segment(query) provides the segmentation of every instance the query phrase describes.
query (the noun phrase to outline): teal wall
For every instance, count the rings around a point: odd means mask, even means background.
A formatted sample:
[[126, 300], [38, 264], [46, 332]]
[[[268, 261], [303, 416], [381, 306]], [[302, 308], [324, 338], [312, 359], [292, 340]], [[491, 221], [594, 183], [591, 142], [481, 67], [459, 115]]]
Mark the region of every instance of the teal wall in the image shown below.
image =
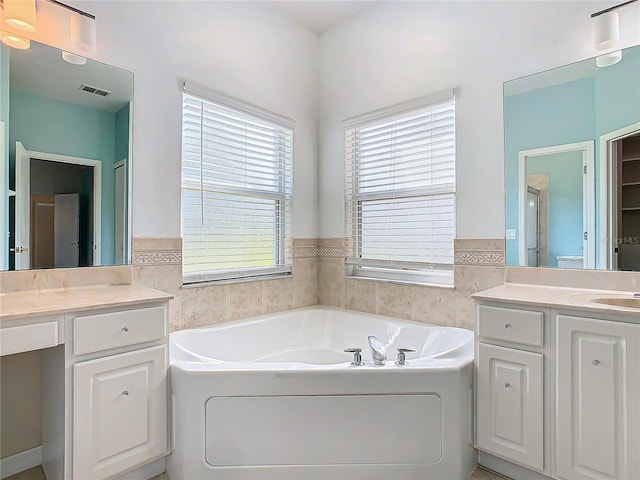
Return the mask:
[[[0, 44], [0, 121], [5, 122], [5, 142], [3, 155], [5, 159], [9, 159], [9, 141], [8, 137], [9, 117], [10, 59], [9, 48], [3, 44]], [[6, 201], [4, 210], [0, 213], [4, 225], [0, 229], [0, 234], [4, 234], [8, 244], [9, 220], [9, 212], [8, 201]], [[9, 163], [0, 165], [4, 170], [4, 178], [7, 183], [0, 185], [0, 194], [3, 198], [8, 200], [8, 195]], [[0, 271], [4, 265], [8, 265], [8, 247], [4, 251], [0, 252]]]
[[526, 175], [539, 174], [549, 174], [549, 190], [548, 194], [549, 210], [549, 224], [548, 228], [549, 238], [549, 253], [548, 266], [557, 267], [557, 256], [564, 255], [583, 255], [583, 197], [582, 168], [583, 164], [581, 152], [574, 151], [528, 158], [526, 166]]
[[9, 94], [11, 103], [9, 136], [10, 144], [10, 178], [12, 178], [15, 164], [15, 142], [20, 141], [29, 150], [93, 159], [102, 161], [102, 232], [101, 236], [102, 250], [102, 264], [109, 265], [114, 264], [114, 228], [115, 218], [114, 211], [115, 181], [113, 165], [115, 156], [116, 114], [59, 101], [12, 89]]
[[[623, 60], [612, 66], [598, 69], [589, 77], [504, 98], [505, 152], [506, 228], [518, 230], [518, 153], [523, 150], [587, 141], [593, 141], [595, 150], [595, 177], [596, 206], [600, 203], [599, 182], [599, 140], [602, 135], [640, 121], [640, 46], [624, 50]], [[606, 240], [604, 232], [605, 219], [599, 219], [599, 209], [596, 207], [596, 266], [600, 265], [599, 245]], [[507, 265], [518, 265], [518, 240], [507, 240]]]

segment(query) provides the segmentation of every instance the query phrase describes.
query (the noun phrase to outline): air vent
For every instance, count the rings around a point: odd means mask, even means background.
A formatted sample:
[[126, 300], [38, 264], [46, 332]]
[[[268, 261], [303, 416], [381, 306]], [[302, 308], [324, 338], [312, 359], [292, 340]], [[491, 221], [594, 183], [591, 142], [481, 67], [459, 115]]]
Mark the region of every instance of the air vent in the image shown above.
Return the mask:
[[97, 95], [105, 97], [106, 96], [110, 94], [111, 92], [109, 91], [88, 85], [84, 84], [80, 84], [79, 90]]

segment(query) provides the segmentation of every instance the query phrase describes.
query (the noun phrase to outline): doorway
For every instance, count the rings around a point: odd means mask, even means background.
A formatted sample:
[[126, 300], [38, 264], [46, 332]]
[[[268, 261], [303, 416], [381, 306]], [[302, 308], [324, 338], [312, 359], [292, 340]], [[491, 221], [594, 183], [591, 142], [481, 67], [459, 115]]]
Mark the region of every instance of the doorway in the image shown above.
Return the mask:
[[640, 271], [640, 123], [636, 123], [600, 137], [601, 171], [600, 175], [601, 215], [601, 234], [604, 238], [600, 253], [600, 268], [607, 269], [631, 271]]
[[15, 236], [9, 242], [15, 246], [10, 257], [10, 265], [14, 264], [16, 269], [74, 267], [100, 265], [101, 205], [101, 191], [102, 165], [100, 161], [25, 150], [21, 142], [16, 142], [16, 153]]

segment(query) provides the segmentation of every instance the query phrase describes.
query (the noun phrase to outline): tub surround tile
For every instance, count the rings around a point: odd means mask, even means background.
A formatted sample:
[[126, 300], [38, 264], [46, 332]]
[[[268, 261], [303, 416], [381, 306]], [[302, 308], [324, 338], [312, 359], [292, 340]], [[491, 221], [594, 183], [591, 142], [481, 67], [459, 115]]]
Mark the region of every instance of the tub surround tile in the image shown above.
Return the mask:
[[132, 281], [132, 268], [129, 264], [124, 266], [113, 266], [91, 267], [56, 269], [36, 270], [4, 271], [0, 272], [0, 293], [4, 293], [51, 289], [106, 285], [130, 285]]
[[226, 285], [214, 286], [188, 288], [182, 289], [182, 329], [195, 328], [212, 325], [224, 322], [226, 319]]
[[309, 306], [318, 304], [318, 258], [301, 258], [293, 260], [293, 304], [294, 308]]
[[169, 303], [170, 314], [169, 323], [169, 330], [174, 331], [182, 328], [182, 288], [181, 267], [173, 265], [165, 265], [163, 266], [134, 266], [133, 271], [133, 276], [134, 284], [154, 289], [171, 294], [174, 298]]
[[506, 282], [510, 283], [575, 288], [640, 292], [640, 272], [593, 270], [519, 267], [506, 267]]
[[262, 290], [263, 282], [257, 281], [255, 282], [250, 282], [230, 284], [225, 285], [226, 301], [226, 321], [234, 320], [256, 316], [263, 313], [262, 296]]
[[444, 326], [454, 326], [455, 311], [451, 307], [455, 302], [456, 297], [453, 289], [436, 288], [418, 285], [412, 286], [412, 310], [411, 319], [415, 321]]
[[292, 246], [293, 244], [293, 259], [304, 258], [315, 258], [319, 256], [319, 240], [310, 238], [308, 239], [293, 239]]
[[412, 285], [406, 285], [382, 282], [376, 282], [376, 313], [382, 315], [395, 317], [405, 319], [411, 319], [412, 315]]
[[286, 278], [284, 279], [275, 279], [261, 282], [262, 284], [262, 298], [261, 296], [262, 308], [261, 313], [265, 314], [279, 312], [292, 309], [293, 307], [293, 278]]
[[345, 301], [345, 290], [346, 292], [344, 273], [344, 258], [323, 258], [321, 257], [319, 261], [319, 303], [322, 305], [333, 306], [343, 308]]
[[484, 266], [504, 266], [505, 262], [505, 244], [504, 239], [455, 239], [454, 246], [454, 265]]
[[460, 266], [456, 265], [454, 268], [454, 274], [456, 289], [454, 322], [456, 327], [466, 328], [471, 329], [475, 329], [475, 305], [471, 295], [480, 291], [504, 284], [505, 271], [504, 267], [494, 266]]
[[345, 278], [345, 300], [344, 307], [348, 309], [369, 313], [376, 313], [376, 282], [369, 281], [358, 279]]
[[135, 266], [167, 266], [182, 265], [182, 238], [152, 238], [138, 237], [133, 239], [132, 246], [132, 264]]

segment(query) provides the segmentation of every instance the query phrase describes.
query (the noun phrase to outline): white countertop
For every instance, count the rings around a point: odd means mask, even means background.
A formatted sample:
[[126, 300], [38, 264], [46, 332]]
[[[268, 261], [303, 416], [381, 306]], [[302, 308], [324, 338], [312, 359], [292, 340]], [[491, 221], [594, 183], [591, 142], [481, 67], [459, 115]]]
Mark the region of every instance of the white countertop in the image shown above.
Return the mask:
[[533, 285], [511, 283], [507, 283], [472, 295], [473, 299], [480, 300], [535, 305], [550, 307], [606, 313], [614, 313], [628, 315], [636, 315], [640, 322], [640, 309], [595, 303], [591, 300], [602, 298], [632, 298], [635, 292], [582, 289]]
[[163, 301], [173, 299], [172, 295], [145, 287], [130, 285], [107, 286], [99, 286], [36, 290], [0, 294], [0, 321], [42, 315], [49, 315], [93, 309], [125, 306]]

